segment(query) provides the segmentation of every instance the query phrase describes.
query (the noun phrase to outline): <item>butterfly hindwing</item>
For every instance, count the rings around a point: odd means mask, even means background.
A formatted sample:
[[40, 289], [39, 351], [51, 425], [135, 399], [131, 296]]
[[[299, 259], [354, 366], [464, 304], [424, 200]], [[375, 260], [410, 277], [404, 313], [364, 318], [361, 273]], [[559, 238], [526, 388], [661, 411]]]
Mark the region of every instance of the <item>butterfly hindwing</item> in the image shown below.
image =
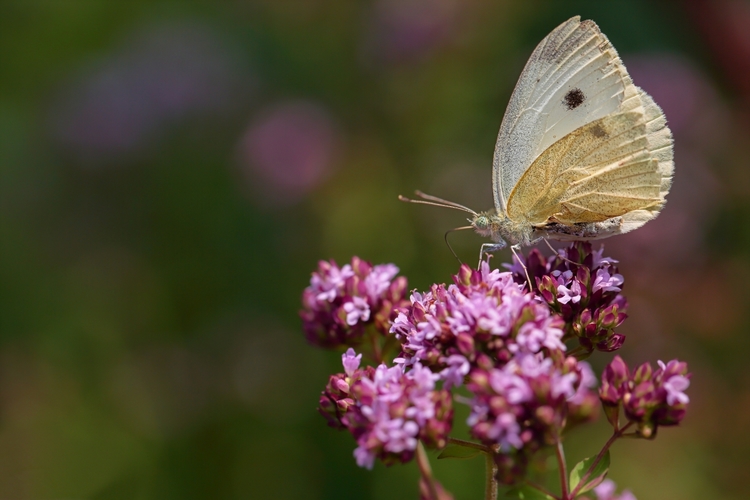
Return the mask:
[[649, 96], [639, 88], [635, 96], [626, 100], [621, 111], [606, 116], [577, 129], [558, 141], [542, 153], [520, 178], [509, 197], [507, 211], [508, 217], [537, 225], [550, 221], [570, 225], [601, 222], [618, 217], [622, 218], [619, 229], [607, 224], [608, 235], [626, 232], [640, 226], [657, 215], [663, 205], [671, 180], [672, 168], [672, 138], [662, 112]]

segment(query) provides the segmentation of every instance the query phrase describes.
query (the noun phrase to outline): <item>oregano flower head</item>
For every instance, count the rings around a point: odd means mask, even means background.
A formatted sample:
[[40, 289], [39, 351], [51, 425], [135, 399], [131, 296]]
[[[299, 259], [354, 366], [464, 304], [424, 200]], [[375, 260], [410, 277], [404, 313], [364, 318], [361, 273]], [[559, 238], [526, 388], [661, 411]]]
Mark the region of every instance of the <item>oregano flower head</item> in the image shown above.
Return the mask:
[[[461, 458], [482, 452], [492, 473], [489, 484], [509, 485], [511, 498], [528, 498], [548, 494], [527, 480], [530, 463], [546, 449], [557, 458], [559, 471], [567, 468], [561, 449], [569, 428], [595, 419], [601, 406], [614, 432], [597, 456], [580, 461], [561, 484], [566, 500], [636, 500], [628, 489], [617, 495], [614, 483], [605, 479], [609, 466], [609, 447], [618, 437], [655, 438], [658, 427], [678, 425], [686, 415], [690, 377], [686, 363], [676, 360], [641, 365], [632, 370], [618, 355], [606, 366], [599, 380], [584, 359], [597, 351], [610, 352], [620, 348], [626, 337], [614, 331], [626, 318], [627, 301], [622, 294], [624, 279], [613, 260], [579, 241], [547, 258], [535, 249], [502, 272], [483, 261], [477, 270], [463, 264], [449, 284], [435, 283], [427, 291], [407, 290], [406, 278], [398, 276], [398, 268], [392, 264], [373, 265], [356, 257], [340, 268], [334, 261], [321, 261], [302, 297], [303, 328], [309, 343], [331, 349], [349, 348], [341, 356], [343, 371], [330, 376], [317, 408], [331, 427], [349, 432], [356, 443], [353, 455], [359, 467], [372, 468], [378, 460], [388, 466], [416, 459], [420, 470], [419, 498], [445, 500], [453, 497], [432, 475], [424, 448], [441, 449], [441, 458]], [[473, 442], [453, 438], [454, 401], [468, 405], [467, 430]]]
[[340, 267], [333, 261], [319, 261], [318, 270], [312, 273], [310, 284], [303, 292], [302, 300], [303, 308], [300, 313], [303, 323], [303, 329], [309, 342], [320, 347], [332, 348], [342, 346], [355, 346], [361, 341], [367, 326], [371, 324], [384, 335], [388, 333], [394, 310], [405, 304], [405, 297], [407, 285], [406, 277], [397, 277], [399, 270], [394, 264], [373, 265], [357, 257], [353, 257], [350, 263]]

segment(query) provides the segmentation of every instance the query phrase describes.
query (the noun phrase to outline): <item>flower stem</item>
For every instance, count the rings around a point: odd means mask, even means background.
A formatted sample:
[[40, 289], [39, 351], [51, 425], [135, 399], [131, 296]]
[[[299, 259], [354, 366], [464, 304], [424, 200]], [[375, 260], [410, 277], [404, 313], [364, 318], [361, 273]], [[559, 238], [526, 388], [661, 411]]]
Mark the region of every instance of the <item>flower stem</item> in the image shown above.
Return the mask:
[[581, 346], [579, 345], [567, 351], [566, 354], [570, 356], [574, 356], [579, 352], [582, 350]]
[[429, 500], [439, 500], [438, 492], [432, 477], [432, 473], [427, 454], [421, 441], [418, 442], [416, 457], [417, 464], [424, 483], [427, 487], [429, 492]]
[[576, 359], [584, 359], [588, 357], [590, 353], [587, 349], [580, 345], [566, 352], [566, 355], [576, 357]]
[[559, 471], [560, 477], [560, 482], [562, 494], [562, 499], [567, 500], [575, 497], [569, 497], [568, 494], [567, 468], [565, 460], [564, 451], [562, 443], [558, 435], [556, 442], [556, 448], [555, 448]]
[[455, 445], [478, 450], [485, 454], [485, 500], [496, 500], [498, 493], [498, 486], [496, 478], [497, 470], [497, 466], [494, 460], [495, 451], [490, 447], [477, 443], [456, 438], [448, 437], [448, 442]]
[[496, 478], [497, 470], [498, 472], [497, 466], [494, 460], [494, 453], [487, 453], [485, 456], [485, 500], [496, 500], [498, 493], [498, 486]]
[[633, 422], [630, 422], [617, 431], [615, 431], [598, 454], [586, 472], [582, 477], [575, 489], [571, 493], [570, 499], [574, 499], [580, 489], [586, 484], [592, 473], [607, 451], [618, 438], [622, 437], [624, 433], [629, 427], [633, 425]]

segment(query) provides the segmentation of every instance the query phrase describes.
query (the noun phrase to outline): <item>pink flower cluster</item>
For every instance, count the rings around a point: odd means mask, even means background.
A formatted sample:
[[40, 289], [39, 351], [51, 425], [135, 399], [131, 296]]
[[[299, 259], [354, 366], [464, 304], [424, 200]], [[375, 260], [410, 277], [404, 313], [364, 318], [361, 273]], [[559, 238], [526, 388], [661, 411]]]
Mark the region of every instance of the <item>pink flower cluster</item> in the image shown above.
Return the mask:
[[649, 363], [642, 364], [631, 373], [624, 361], [617, 355], [604, 371], [599, 394], [608, 418], [616, 429], [619, 424], [619, 411], [621, 407], [627, 420], [636, 424], [638, 433], [645, 438], [653, 438], [659, 426], [678, 425], [685, 415], [689, 398], [684, 392], [690, 385], [687, 363], [676, 360], [669, 361], [668, 363], [658, 362], [659, 367], [655, 371]]
[[488, 263], [484, 261], [478, 271], [462, 265], [451, 286], [435, 284], [428, 293], [412, 293], [410, 306], [400, 311], [391, 329], [402, 344], [402, 353], [395, 361], [406, 366], [417, 365], [428, 367], [442, 379], [446, 388], [462, 385], [468, 379], [467, 388], [473, 395], [468, 423], [472, 435], [487, 445], [500, 447], [497, 457], [500, 481], [510, 484], [522, 476], [529, 457], [542, 447], [554, 443], [568, 423], [585, 421], [596, 414], [598, 401], [591, 389], [597, 382], [588, 365], [564, 354], [562, 322], [538, 296], [524, 291], [523, 285], [516, 283], [511, 272], [490, 271]]
[[[467, 422], [469, 434], [491, 453], [497, 467], [496, 481], [509, 485], [522, 482], [531, 459], [540, 449], [560, 443], [565, 430], [595, 417], [601, 403], [616, 434], [652, 438], [660, 425], [677, 425], [685, 415], [690, 374], [685, 363], [673, 360], [654, 369], [647, 363], [631, 372], [622, 359], [616, 356], [604, 372], [598, 395], [594, 388], [598, 381], [588, 364], [580, 360], [595, 351], [618, 350], [625, 338], [614, 331], [624, 320], [627, 303], [621, 292], [624, 280], [613, 261], [586, 243], [575, 243], [548, 260], [534, 249], [524, 263], [535, 287], [529, 293], [526, 273], [518, 260], [508, 273], [490, 269], [487, 261], [477, 271], [463, 264], [450, 285], [434, 283], [427, 292], [413, 291], [406, 300], [406, 281], [392, 264], [374, 266], [355, 257], [350, 264], [339, 267], [333, 262], [321, 262], [304, 293], [301, 315], [309, 342], [324, 347], [349, 347], [342, 357], [344, 372], [332, 375], [320, 398], [319, 411], [333, 427], [349, 431], [356, 441], [355, 458], [360, 467], [372, 468], [376, 459], [388, 464], [412, 460], [420, 442], [431, 448], [444, 448], [453, 424], [452, 389], [463, 386], [470, 412]], [[613, 485], [605, 481], [593, 491], [600, 500], [635, 500], [627, 490], [617, 496]], [[360, 344], [376, 361], [393, 359], [393, 365], [360, 366], [361, 357], [351, 347]], [[366, 330], [381, 337], [362, 344]], [[579, 342], [571, 351], [566, 350], [566, 339]], [[436, 487], [423, 476], [424, 486]], [[629, 423], [620, 426], [621, 413]]]
[[475, 397], [471, 402], [471, 413], [467, 421], [473, 436], [488, 445], [498, 445], [501, 454], [498, 458], [499, 480], [509, 485], [523, 475], [528, 459], [543, 446], [555, 444], [559, 440], [569, 415], [573, 414], [580, 420], [592, 414], [583, 415], [581, 410], [595, 412], [596, 407], [590, 404], [583, 407], [582, 403], [595, 397], [590, 389], [597, 382], [586, 362], [578, 362], [572, 357], [565, 357], [561, 350], [553, 350], [546, 357], [541, 354], [519, 354], [502, 367], [487, 369], [474, 369], [469, 376], [467, 387]]
[[394, 264], [373, 265], [354, 256], [351, 262], [339, 268], [334, 261], [320, 261], [317, 272], [312, 273], [310, 284], [304, 291], [302, 298], [303, 308], [300, 312], [306, 337], [312, 344], [329, 348], [340, 346], [356, 345], [361, 339], [367, 325], [373, 324], [384, 335], [388, 333], [392, 314], [396, 308], [406, 304], [405, 297], [407, 282], [405, 277], [396, 277], [399, 270]]
[[393, 323], [391, 330], [402, 343], [402, 352], [395, 362], [410, 365], [418, 362], [439, 374], [449, 387], [461, 385], [472, 368], [490, 369], [505, 364], [516, 355], [527, 353], [535, 354], [543, 350], [566, 350], [561, 340], [563, 323], [535, 295], [523, 292], [523, 287], [514, 282], [510, 272], [490, 271], [488, 263], [483, 262], [479, 271], [463, 264], [451, 285], [436, 284], [426, 293], [412, 293], [410, 306], [401, 310]]
[[445, 446], [451, 429], [453, 412], [451, 395], [448, 390], [436, 388], [436, 376], [428, 369], [414, 363], [407, 372], [402, 365], [359, 368], [360, 358], [350, 347], [342, 357], [345, 373], [332, 376], [326, 389], [321, 395], [319, 411], [326, 417], [330, 425], [347, 430], [353, 435], [358, 445], [354, 452], [355, 459], [361, 467], [372, 468], [376, 457], [387, 464], [411, 461], [419, 440], [429, 447], [440, 448]]
[[[620, 349], [626, 337], [613, 331], [626, 319], [627, 301], [621, 294], [624, 279], [616, 267], [616, 260], [602, 256], [604, 250], [593, 251], [590, 243], [576, 242], [564, 249], [560, 249], [555, 256], [547, 259], [536, 249], [530, 252], [524, 263], [535, 289], [553, 311], [565, 321], [565, 340], [577, 337], [581, 348], [589, 354], [594, 350], [610, 352]], [[516, 261], [509, 267], [517, 283], [527, 283], [526, 272], [520, 262]]]

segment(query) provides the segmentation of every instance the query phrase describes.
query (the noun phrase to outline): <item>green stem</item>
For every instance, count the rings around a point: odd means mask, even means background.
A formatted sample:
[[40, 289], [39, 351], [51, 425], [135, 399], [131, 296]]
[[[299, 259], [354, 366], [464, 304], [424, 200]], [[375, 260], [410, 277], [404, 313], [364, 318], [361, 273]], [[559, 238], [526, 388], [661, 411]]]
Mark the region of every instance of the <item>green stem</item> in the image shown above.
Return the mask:
[[560, 482], [562, 494], [562, 499], [567, 500], [575, 497], [569, 497], [568, 494], [567, 466], [566, 465], [563, 447], [559, 435], [556, 440], [556, 445], [555, 450], [558, 463], [559, 472], [560, 476]]
[[494, 460], [494, 453], [487, 453], [485, 456], [485, 500], [496, 500], [498, 493], [498, 486], [496, 478], [497, 470], [498, 472], [497, 466]]
[[607, 451], [618, 438], [622, 437], [624, 433], [629, 427], [633, 425], [633, 422], [630, 422], [614, 433], [605, 444], [579, 482], [575, 489], [571, 493], [570, 499], [575, 499], [578, 492], [587, 482], [593, 471], [604, 456]]

